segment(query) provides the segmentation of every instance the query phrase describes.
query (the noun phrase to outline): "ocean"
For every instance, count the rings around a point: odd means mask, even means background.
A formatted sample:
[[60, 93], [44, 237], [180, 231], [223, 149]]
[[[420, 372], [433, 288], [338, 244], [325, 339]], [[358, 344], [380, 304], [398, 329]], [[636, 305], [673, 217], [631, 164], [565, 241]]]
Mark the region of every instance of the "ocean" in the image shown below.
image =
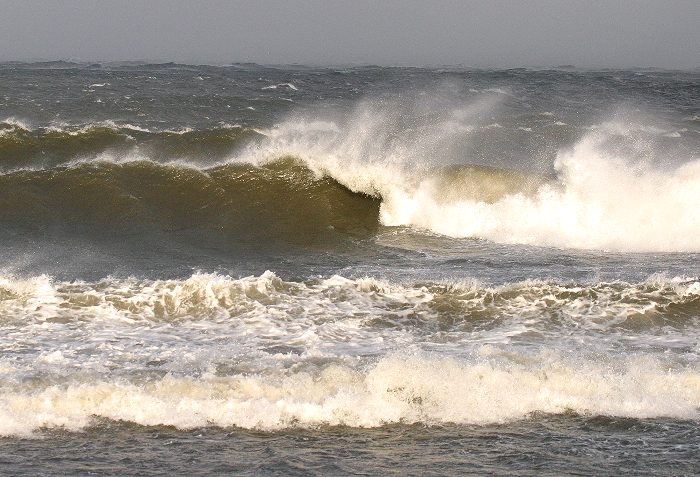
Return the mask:
[[45, 62], [0, 64], [0, 475], [697, 475], [700, 461], [700, 71], [543, 69], [392, 68], [373, 66], [334, 67]]

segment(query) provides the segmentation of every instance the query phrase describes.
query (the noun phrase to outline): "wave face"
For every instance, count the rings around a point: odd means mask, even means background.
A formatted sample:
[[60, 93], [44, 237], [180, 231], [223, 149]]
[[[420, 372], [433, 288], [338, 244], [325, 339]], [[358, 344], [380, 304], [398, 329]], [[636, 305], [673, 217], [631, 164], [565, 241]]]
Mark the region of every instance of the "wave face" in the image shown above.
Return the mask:
[[[640, 418], [665, 417], [700, 420], [700, 370], [692, 357], [697, 344], [691, 336], [700, 326], [700, 284], [697, 279], [654, 277], [640, 283], [565, 284], [550, 282], [523, 282], [494, 288], [472, 282], [440, 283], [411, 286], [366, 278], [352, 280], [338, 276], [290, 283], [270, 272], [242, 279], [200, 273], [183, 280], [104, 279], [98, 282], [57, 282], [45, 276], [23, 279], [5, 277], [0, 280], [0, 310], [3, 326], [15, 330], [0, 339], [6, 352], [0, 361], [0, 435], [28, 435], [43, 427], [63, 427], [74, 431], [94, 424], [97, 417], [148, 425], [167, 425], [185, 429], [209, 425], [268, 430], [295, 427], [335, 426], [372, 427], [395, 423], [456, 424], [489, 424], [525, 418], [534, 413], [601, 415]], [[675, 342], [671, 353], [655, 353], [660, 339]], [[633, 338], [636, 349], [610, 353]]]
[[365, 235], [377, 229], [379, 202], [372, 197], [352, 192], [331, 178], [318, 177], [308, 169], [291, 159], [281, 159], [259, 167], [246, 164], [232, 164], [206, 168], [161, 164], [151, 161], [91, 162], [46, 170], [22, 170], [0, 176], [0, 221], [21, 230], [37, 231], [46, 230], [100, 234], [130, 235], [135, 233], [193, 231], [223, 240], [238, 241], [256, 238], [297, 243], [314, 244], [337, 232], [353, 235]]

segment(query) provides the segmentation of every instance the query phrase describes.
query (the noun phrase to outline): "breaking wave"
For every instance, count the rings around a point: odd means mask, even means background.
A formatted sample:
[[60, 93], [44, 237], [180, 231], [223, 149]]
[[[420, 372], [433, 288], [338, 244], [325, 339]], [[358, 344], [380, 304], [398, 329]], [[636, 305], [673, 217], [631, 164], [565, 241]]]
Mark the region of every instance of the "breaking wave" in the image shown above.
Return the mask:
[[[238, 159], [256, 163], [286, 152], [302, 160], [317, 174], [330, 176], [353, 191], [381, 197], [380, 223], [389, 226], [409, 226], [453, 237], [476, 237], [504, 243], [622, 251], [700, 251], [700, 210], [693, 205], [700, 202], [700, 160], [688, 160], [679, 165], [652, 147], [630, 130], [626, 137], [617, 126], [614, 137], [604, 130], [588, 133], [573, 146], [558, 153], [552, 175], [459, 164], [470, 158], [461, 157], [459, 145], [471, 132], [469, 112], [454, 112], [447, 118], [424, 118], [420, 124], [401, 124], [398, 118], [371, 109], [360, 111], [354, 119], [340, 125], [335, 123], [294, 121], [265, 132], [269, 139], [248, 148]], [[620, 147], [620, 136], [632, 145]]]
[[[378, 226], [407, 226], [457, 238], [474, 237], [502, 243], [637, 252], [700, 252], [700, 176], [700, 159], [676, 163], [651, 146], [642, 158], [610, 142], [639, 141], [638, 134], [617, 124], [612, 135], [609, 127], [589, 132], [570, 148], [559, 151], [551, 173], [530, 173], [526, 163], [519, 169], [505, 169], [475, 164], [461, 153], [463, 144], [478, 127], [487, 135], [489, 126], [474, 124], [487, 103], [444, 113], [420, 115], [381, 111], [375, 106], [360, 106], [347, 121], [307, 121], [297, 118], [263, 131], [228, 126], [222, 129], [151, 132], [133, 126], [91, 125], [76, 129], [34, 131], [15, 120], [3, 123], [0, 140], [3, 165], [0, 219], [31, 224], [60, 216], [66, 224], [100, 222], [133, 228], [131, 224], [157, 223], [166, 230], [190, 227], [223, 230], [226, 237], [257, 229], [301, 243], [311, 235], [303, 229], [376, 230]], [[70, 191], [84, 190], [86, 200]]]
[[490, 363], [466, 363], [449, 358], [387, 356], [365, 371], [339, 365], [331, 365], [314, 372], [299, 372], [244, 376], [218, 376], [211, 374], [196, 378], [167, 376], [144, 384], [105, 381], [23, 389], [0, 390], [0, 435], [29, 435], [40, 428], [62, 427], [73, 431], [93, 425], [95, 417], [126, 421], [143, 425], [167, 425], [184, 429], [212, 425], [268, 430], [292, 427], [337, 426], [374, 427], [397, 423], [456, 424], [487, 424], [525, 418], [534, 413], [574, 413], [639, 418], [664, 417], [697, 420], [700, 403], [700, 372], [690, 369], [670, 371], [651, 360], [630, 360], [617, 372], [602, 364], [572, 365], [545, 360], [536, 367]]

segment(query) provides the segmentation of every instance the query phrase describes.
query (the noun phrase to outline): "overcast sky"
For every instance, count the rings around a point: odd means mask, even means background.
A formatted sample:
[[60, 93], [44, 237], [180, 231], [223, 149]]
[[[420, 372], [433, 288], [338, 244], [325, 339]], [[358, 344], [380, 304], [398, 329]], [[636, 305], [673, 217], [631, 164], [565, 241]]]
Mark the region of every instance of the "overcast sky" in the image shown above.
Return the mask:
[[615, 67], [652, 66], [676, 68], [700, 67], [700, 0], [624, 0], [616, 1], [574, 0], [485, 0], [481, 1], [403, 0], [253, 0], [249, 1], [199, 0], [0, 0], [0, 61], [49, 59], [174, 61], [196, 63], [226, 63], [244, 61], [272, 64], [302, 63], [307, 64], [457, 65], [488, 67], [545, 66], [568, 64], [584, 67]]

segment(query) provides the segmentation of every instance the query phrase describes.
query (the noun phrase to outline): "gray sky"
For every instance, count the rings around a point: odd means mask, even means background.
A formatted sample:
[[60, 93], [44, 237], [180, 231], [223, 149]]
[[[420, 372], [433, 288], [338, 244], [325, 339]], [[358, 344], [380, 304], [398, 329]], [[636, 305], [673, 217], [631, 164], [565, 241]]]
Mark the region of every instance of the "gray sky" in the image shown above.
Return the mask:
[[241, 60], [265, 63], [431, 65], [460, 64], [485, 67], [547, 66], [569, 64], [585, 67], [615, 67], [652, 66], [676, 68], [700, 67], [700, 0], [631, 0], [609, 1], [581, 0], [482, 1], [412, 0], [258, 0], [254, 1], [186, 0], [0, 0], [0, 57], [1, 61], [50, 59], [177, 61], [195, 63], [228, 63]]

